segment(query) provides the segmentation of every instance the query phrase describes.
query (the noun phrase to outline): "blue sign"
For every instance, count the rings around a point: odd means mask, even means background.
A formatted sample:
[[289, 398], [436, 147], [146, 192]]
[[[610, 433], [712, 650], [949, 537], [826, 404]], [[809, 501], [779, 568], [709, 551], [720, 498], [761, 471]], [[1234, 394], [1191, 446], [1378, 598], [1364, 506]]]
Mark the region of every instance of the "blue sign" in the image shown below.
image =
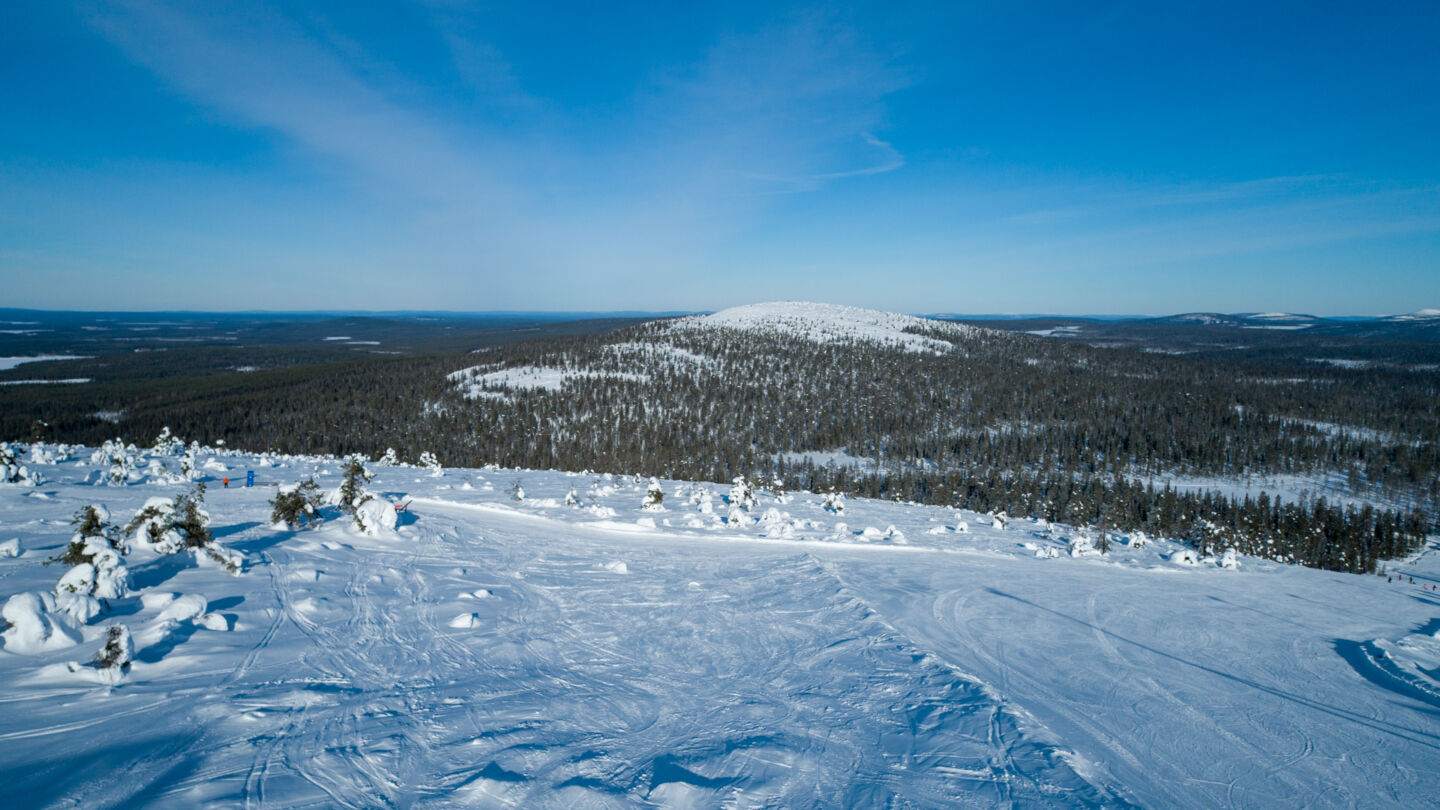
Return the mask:
[[254, 485], [255, 476], [254, 471], [247, 471], [246, 487], [253, 487]]

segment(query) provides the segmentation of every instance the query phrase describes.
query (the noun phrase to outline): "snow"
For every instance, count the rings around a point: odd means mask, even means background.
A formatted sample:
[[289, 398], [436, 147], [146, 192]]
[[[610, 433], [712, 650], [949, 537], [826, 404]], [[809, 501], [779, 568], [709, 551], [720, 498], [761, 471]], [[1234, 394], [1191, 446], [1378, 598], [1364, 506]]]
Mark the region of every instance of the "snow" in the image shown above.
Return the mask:
[[717, 364], [714, 359], [667, 343], [622, 342], [607, 346], [606, 350], [623, 359], [639, 357], [649, 361], [660, 359], [677, 368], [688, 369], [697, 366], [715, 368]]
[[974, 327], [913, 316], [832, 304], [787, 301], [746, 305], [723, 310], [710, 315], [686, 317], [677, 320], [669, 327], [676, 332], [722, 328], [757, 332], [821, 343], [871, 342], [889, 345], [915, 352], [947, 353], [953, 348], [951, 343], [907, 330], [919, 330], [952, 338], [974, 337], [983, 331]]
[[1389, 508], [1401, 505], [1380, 499], [1369, 500], [1352, 490], [1346, 476], [1338, 471], [1322, 474], [1274, 474], [1230, 477], [1190, 475], [1126, 475], [1128, 480], [1162, 489], [1167, 486], [1179, 492], [1215, 492], [1225, 497], [1239, 500], [1265, 493], [1273, 500], [1295, 503], [1300, 503], [1308, 497], [1323, 496], [1332, 503], [1361, 507], [1367, 502]]
[[1419, 321], [1440, 319], [1440, 309], [1428, 308], [1424, 308], [1407, 314], [1391, 316], [1385, 319], [1392, 321]]
[[61, 612], [54, 596], [48, 592], [11, 594], [0, 611], [0, 615], [9, 627], [3, 632], [4, 650], [21, 655], [30, 655], [71, 647], [79, 643], [82, 637], [69, 614]]
[[1169, 319], [1178, 323], [1191, 323], [1207, 325], [1226, 323], [1227, 319], [1219, 316], [1207, 313], [1189, 313], [1173, 316]]
[[838, 467], [876, 467], [876, 460], [872, 457], [868, 458], [851, 455], [845, 447], [834, 451], [813, 451], [780, 453], [778, 457], [788, 464], [809, 463], [817, 467], [831, 466]]
[[38, 355], [26, 357], [0, 357], [0, 371], [10, 370], [27, 363], [67, 360], [89, 359], [89, 356], [61, 355]]
[[1028, 334], [1044, 337], [1076, 337], [1080, 332], [1083, 327], [1076, 325], [1070, 325], [1066, 326], [1058, 326], [1047, 329], [1027, 331]]
[[[1083, 531], [1029, 521], [935, 507], [847, 498], [843, 525], [818, 494], [753, 489], [754, 507], [722, 520], [731, 485], [662, 481], [666, 513], [641, 510], [650, 479], [526, 470], [449, 470], [439, 479], [402, 467], [375, 467], [376, 505], [409, 495], [410, 509], [374, 538], [333, 510], [319, 528], [285, 532], [269, 525], [270, 488], [210, 487], [205, 500], [217, 539], [246, 562], [241, 576], [137, 545], [125, 558], [132, 589], [82, 624], [60, 610], [52, 591], [63, 572], [41, 564], [70, 542], [69, 515], [99, 500], [121, 521], [151, 497], [169, 498], [182, 487], [148, 479], [140, 486], [94, 488], [83, 483], [96, 468], [81, 451], [71, 461], [40, 465], [51, 500], [0, 487], [0, 526], [28, 552], [0, 560], [6, 629], [0, 653], [0, 781], [12, 806], [785, 806], [1143, 806], [1148, 807], [1429, 806], [1440, 785], [1436, 758], [1440, 613], [1440, 543], [1375, 577], [1303, 569], [1233, 554], [1207, 557], [1165, 538], [1118, 538], [1109, 554], [1067, 552]], [[339, 484], [337, 459], [248, 455], [204, 449], [199, 458], [235, 469], [264, 467], [275, 480]], [[99, 671], [92, 662], [112, 625], [129, 631], [131, 666]], [[511, 499], [510, 486], [523, 478], [527, 499]], [[585, 508], [562, 505], [572, 489]], [[930, 530], [968, 523], [969, 532]]]
[[365, 534], [374, 536], [393, 531], [397, 524], [398, 519], [396, 510], [390, 502], [379, 498], [372, 498], [358, 505], [355, 510], [355, 520]]
[[1285, 321], [1311, 321], [1315, 320], [1312, 316], [1281, 312], [1267, 312], [1246, 316], [1250, 320]]
[[471, 399], [502, 394], [488, 389], [496, 388], [522, 390], [540, 390], [559, 391], [573, 381], [586, 378], [620, 380], [643, 383], [648, 381], [647, 375], [611, 372], [599, 372], [585, 369], [521, 366], [487, 371], [488, 366], [474, 366], [448, 374], [446, 378], [462, 389], [466, 397]]
[[32, 379], [20, 380], [0, 381], [0, 385], [20, 385], [43, 384], [81, 384], [91, 382], [91, 378], [67, 378], [63, 379]]

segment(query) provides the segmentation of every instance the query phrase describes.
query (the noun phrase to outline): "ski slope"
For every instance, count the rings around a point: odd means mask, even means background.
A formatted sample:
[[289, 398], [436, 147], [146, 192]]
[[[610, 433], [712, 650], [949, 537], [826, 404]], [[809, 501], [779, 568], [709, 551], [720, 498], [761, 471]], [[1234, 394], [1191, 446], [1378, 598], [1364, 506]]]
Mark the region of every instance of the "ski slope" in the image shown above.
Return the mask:
[[[1440, 565], [1431, 551], [1392, 567], [1406, 582], [1302, 569], [1241, 557], [1237, 568], [1174, 562], [1183, 547], [1163, 541], [1071, 556], [1075, 530], [922, 506], [853, 499], [837, 515], [816, 494], [759, 492], [748, 510], [728, 502], [729, 486], [663, 482], [663, 510], [641, 510], [647, 480], [534, 471], [373, 467], [375, 496], [410, 503], [394, 530], [367, 536], [334, 511], [318, 530], [285, 531], [269, 524], [270, 485], [313, 476], [326, 488], [340, 483], [335, 459], [253, 456], [209, 450], [201, 452], [212, 530], [246, 564], [238, 576], [180, 555], [128, 554], [132, 592], [84, 627], [80, 644], [35, 653], [0, 647], [0, 785], [7, 807], [635, 807], [1330, 807], [1431, 806], [1440, 788], [1440, 698], [1433, 652], [1440, 621]], [[70, 540], [69, 517], [85, 503], [105, 504], [121, 524], [149, 498], [181, 491], [166, 457], [128, 486], [100, 486], [83, 452], [70, 460], [29, 465], [46, 479], [37, 486], [0, 485], [0, 598], [52, 589], [63, 570], [42, 565]], [[125, 624], [135, 637], [135, 662], [120, 682], [106, 685], [88, 665], [110, 624]], [[234, 486], [254, 469], [256, 488]]]

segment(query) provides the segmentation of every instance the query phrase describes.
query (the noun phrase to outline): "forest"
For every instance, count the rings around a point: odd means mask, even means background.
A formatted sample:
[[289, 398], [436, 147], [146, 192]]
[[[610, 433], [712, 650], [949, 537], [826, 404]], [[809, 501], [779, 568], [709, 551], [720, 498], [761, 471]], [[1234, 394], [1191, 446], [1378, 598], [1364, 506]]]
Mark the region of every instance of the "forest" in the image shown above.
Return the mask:
[[[740, 476], [771, 486], [915, 501], [1186, 539], [1205, 551], [1225, 549], [1336, 570], [1363, 571], [1418, 548], [1440, 514], [1440, 381], [1431, 344], [1367, 343], [1373, 363], [1326, 363], [1322, 347], [1179, 353], [1132, 345], [1111, 347], [984, 329], [933, 332], [950, 347], [944, 352], [915, 352], [863, 341], [818, 343], [741, 329], [677, 330], [660, 320], [592, 334], [576, 334], [400, 357], [374, 355], [249, 372], [119, 378], [84, 386], [0, 386], [0, 435], [94, 444], [119, 436], [143, 443], [167, 426], [183, 437], [257, 451], [378, 455], [391, 448], [410, 461], [432, 451], [447, 465], [591, 470], [726, 482]], [[1278, 478], [1303, 492], [1236, 491], [1223, 483]], [[543, 369], [559, 382], [531, 386], [506, 371]]]

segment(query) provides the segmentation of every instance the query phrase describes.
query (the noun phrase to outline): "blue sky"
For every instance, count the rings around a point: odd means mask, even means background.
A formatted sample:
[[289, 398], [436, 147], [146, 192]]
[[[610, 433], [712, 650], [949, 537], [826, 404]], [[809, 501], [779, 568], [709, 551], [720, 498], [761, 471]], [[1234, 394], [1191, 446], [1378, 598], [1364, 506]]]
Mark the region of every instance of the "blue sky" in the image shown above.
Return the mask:
[[691, 4], [347, 3], [18, 2], [0, 36], [0, 276], [6, 306], [93, 309], [709, 309], [762, 300], [810, 299], [915, 312], [1164, 313], [1197, 310], [1381, 314], [1440, 305], [1440, 3], [972, 3], [787, 6], [777, 3]]

